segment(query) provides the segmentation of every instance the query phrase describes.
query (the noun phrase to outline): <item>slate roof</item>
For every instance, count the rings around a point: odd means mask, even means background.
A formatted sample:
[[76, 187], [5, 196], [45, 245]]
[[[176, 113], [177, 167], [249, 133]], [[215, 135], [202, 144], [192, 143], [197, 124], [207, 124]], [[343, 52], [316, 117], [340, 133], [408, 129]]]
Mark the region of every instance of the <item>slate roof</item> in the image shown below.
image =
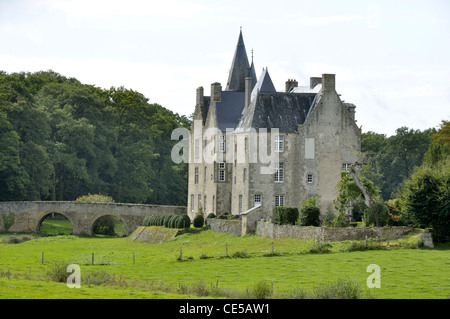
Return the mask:
[[269, 132], [271, 128], [278, 128], [280, 132], [298, 132], [297, 124], [303, 124], [316, 97], [316, 93], [286, 93], [282, 92], [270, 93], [262, 93], [260, 92], [252, 102], [243, 116], [241, 121], [238, 126], [239, 129], [247, 130], [251, 128], [258, 130], [266, 127]]
[[216, 110], [218, 126], [220, 130], [224, 131], [228, 128], [235, 129], [239, 122], [244, 107], [245, 101], [245, 92], [222, 91], [221, 98], [221, 102], [216, 102]]

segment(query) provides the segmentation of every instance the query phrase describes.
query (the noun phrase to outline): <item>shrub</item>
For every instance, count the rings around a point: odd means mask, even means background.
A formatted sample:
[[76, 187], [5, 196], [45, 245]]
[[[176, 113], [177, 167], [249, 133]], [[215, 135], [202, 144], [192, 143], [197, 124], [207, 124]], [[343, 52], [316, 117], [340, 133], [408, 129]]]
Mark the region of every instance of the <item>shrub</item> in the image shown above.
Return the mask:
[[193, 226], [197, 228], [199, 228], [203, 227], [204, 223], [204, 219], [203, 215], [199, 214], [197, 214], [194, 218], [193, 222]]
[[257, 282], [253, 288], [252, 292], [255, 298], [258, 299], [268, 299], [272, 294], [272, 290], [271, 283], [268, 283], [270, 282], [266, 280], [262, 280], [258, 282]]
[[297, 220], [299, 216], [299, 212], [297, 207], [281, 206], [276, 206], [278, 207], [274, 207], [273, 214], [273, 218], [274, 222], [280, 224], [280, 225], [289, 224], [294, 225]]
[[243, 251], [237, 251], [231, 255], [233, 256], [231, 257], [236, 258], [250, 258], [250, 257], [247, 252]]
[[71, 275], [67, 271], [69, 264], [68, 262], [57, 262], [55, 263], [54, 263], [50, 270], [48, 272], [49, 278], [54, 281], [59, 282], [67, 282], [67, 278]]
[[332, 209], [328, 209], [325, 213], [326, 214], [321, 215], [321, 222], [322, 226], [331, 227], [333, 226], [333, 222], [336, 216], [334, 214], [331, 210]]
[[178, 216], [176, 227], [179, 228], [190, 228], [191, 222], [191, 221], [188, 215], [186, 214], [182, 214], [184, 215]]
[[338, 279], [336, 282], [330, 282], [323, 284], [319, 285], [314, 292], [314, 299], [359, 299], [363, 297], [361, 286], [357, 284], [355, 280]]
[[341, 213], [337, 215], [333, 222], [333, 226], [336, 227], [347, 227], [350, 225], [350, 221], [348, 217], [343, 213]]
[[307, 206], [301, 209], [301, 225], [304, 226], [320, 226], [320, 208], [311, 206]]
[[207, 218], [216, 218], [216, 215], [213, 213], [211, 213], [207, 215]]
[[114, 203], [114, 201], [112, 197], [104, 195], [98, 194], [87, 194], [89, 195], [84, 195], [77, 198], [76, 201], [79, 202], [96, 203], [94, 202], [110, 203]]

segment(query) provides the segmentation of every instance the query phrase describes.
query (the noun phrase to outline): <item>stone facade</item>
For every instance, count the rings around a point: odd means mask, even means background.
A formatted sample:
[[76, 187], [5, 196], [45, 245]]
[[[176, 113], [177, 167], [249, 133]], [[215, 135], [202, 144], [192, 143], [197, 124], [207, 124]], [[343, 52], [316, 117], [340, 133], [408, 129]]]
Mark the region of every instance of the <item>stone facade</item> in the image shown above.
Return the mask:
[[[99, 218], [106, 215], [111, 215], [119, 218], [126, 225], [127, 235], [132, 233], [137, 227], [142, 225], [145, 217], [154, 214], [183, 214], [187, 211], [185, 206], [142, 205], [138, 204], [106, 203], [61, 202], [51, 202], [27, 201], [25, 202], [0, 202], [0, 232], [8, 231], [11, 232], [37, 232], [43, 220], [51, 213], [59, 213], [65, 216], [72, 224], [73, 234], [77, 235], [82, 234], [92, 235], [94, 222]], [[13, 223], [8, 229], [5, 229], [5, 216], [11, 216]]]
[[[273, 207], [278, 205], [299, 207], [302, 202], [315, 195], [321, 210], [333, 209], [332, 203], [337, 194], [336, 186], [343, 168], [360, 158], [361, 129], [355, 124], [355, 105], [343, 102], [335, 89], [336, 79], [335, 74], [324, 74], [320, 77], [312, 77], [308, 86], [299, 88], [297, 80], [287, 80], [284, 92], [276, 91], [267, 69], [264, 69], [257, 81], [253, 81], [254, 64], [249, 65], [241, 32], [225, 91], [218, 82], [211, 84], [211, 95], [205, 97], [203, 87], [197, 88], [197, 98], [190, 138], [188, 201], [187, 211], [191, 218], [201, 210], [205, 216], [210, 213], [238, 215], [257, 205], [261, 205], [261, 210], [266, 218], [271, 218]], [[240, 78], [239, 83], [231, 83]]]

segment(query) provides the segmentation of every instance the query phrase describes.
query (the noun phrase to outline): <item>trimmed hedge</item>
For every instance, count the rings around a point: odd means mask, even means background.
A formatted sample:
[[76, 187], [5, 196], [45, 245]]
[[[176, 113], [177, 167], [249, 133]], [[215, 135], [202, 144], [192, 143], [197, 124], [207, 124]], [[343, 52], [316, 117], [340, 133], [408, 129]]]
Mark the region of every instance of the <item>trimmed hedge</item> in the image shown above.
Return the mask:
[[195, 216], [193, 222], [193, 226], [197, 228], [200, 228], [204, 226], [204, 218], [202, 214], [199, 214]]
[[307, 206], [301, 209], [301, 226], [320, 226], [320, 209], [317, 207]]
[[275, 206], [273, 210], [273, 217], [274, 223], [276, 223], [282, 225], [288, 224], [294, 225], [297, 220], [299, 216], [299, 212], [297, 207], [283, 206]]
[[169, 228], [189, 228], [191, 223], [190, 217], [186, 214], [182, 215], [169, 215], [165, 214], [163, 215], [153, 215], [145, 217], [143, 222], [143, 226], [163, 226]]

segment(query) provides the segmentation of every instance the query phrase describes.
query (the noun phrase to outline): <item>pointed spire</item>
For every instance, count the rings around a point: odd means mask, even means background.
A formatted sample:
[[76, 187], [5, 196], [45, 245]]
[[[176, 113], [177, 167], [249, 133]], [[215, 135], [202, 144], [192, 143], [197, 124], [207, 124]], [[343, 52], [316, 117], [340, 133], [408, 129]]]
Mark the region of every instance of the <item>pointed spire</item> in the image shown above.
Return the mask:
[[253, 60], [253, 48], [252, 50], [252, 56], [251, 65], [249, 69], [248, 75], [247, 76], [252, 78], [251, 89], [253, 89], [257, 82], [257, 79], [254, 65]]
[[263, 67], [263, 71], [256, 84], [252, 91], [251, 97], [251, 101], [260, 92], [274, 93], [276, 90], [274, 86], [270, 76], [268, 72], [268, 67], [264, 68]]
[[233, 59], [226, 88], [226, 91], [234, 91], [245, 92], [245, 77], [247, 77], [249, 73], [249, 68], [250, 68], [248, 59], [243, 39], [242, 32], [242, 26], [241, 28], [237, 45]]

